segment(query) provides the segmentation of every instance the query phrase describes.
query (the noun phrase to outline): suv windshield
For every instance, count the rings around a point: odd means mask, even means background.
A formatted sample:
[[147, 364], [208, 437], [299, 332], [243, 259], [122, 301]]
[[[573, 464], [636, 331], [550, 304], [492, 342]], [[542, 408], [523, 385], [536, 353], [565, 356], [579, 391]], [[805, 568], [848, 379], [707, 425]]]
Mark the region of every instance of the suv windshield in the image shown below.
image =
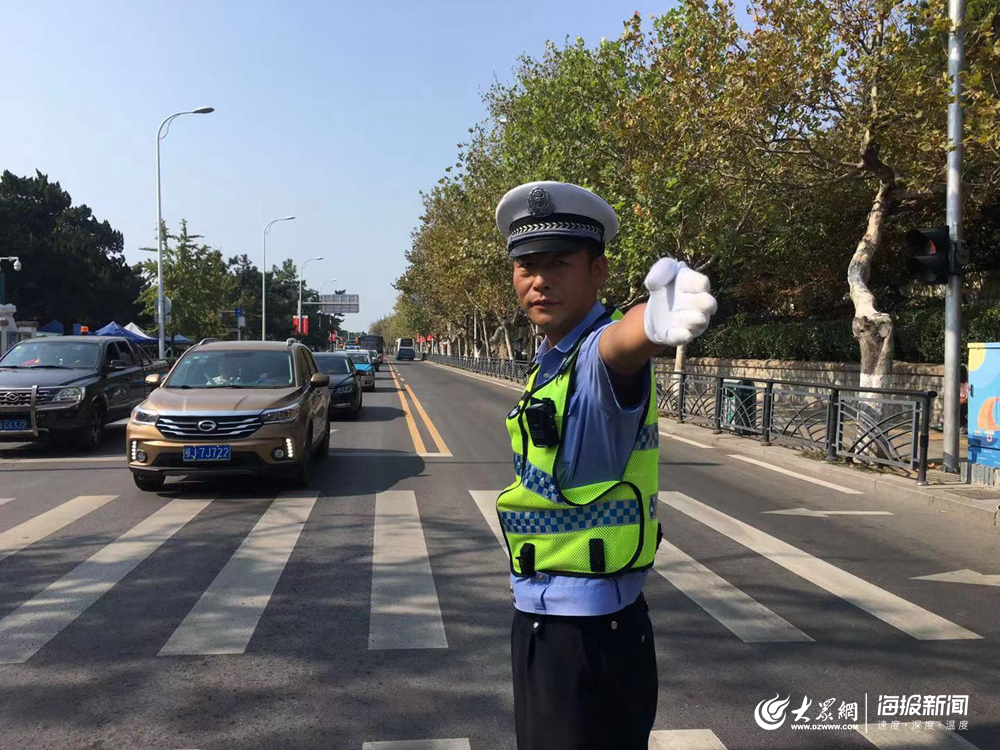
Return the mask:
[[340, 356], [325, 356], [317, 354], [314, 358], [320, 371], [326, 374], [346, 374], [350, 372], [349, 364], [346, 357]]
[[214, 350], [210, 351], [196, 351], [183, 356], [163, 386], [170, 388], [288, 388], [294, 386], [295, 381], [291, 354], [286, 351], [273, 351]]
[[16, 345], [0, 360], [0, 367], [17, 367], [21, 368], [40, 367], [55, 367], [71, 369], [93, 369], [97, 367], [100, 345], [95, 342], [55, 341], [36, 341], [23, 342]]
[[369, 354], [362, 352], [351, 352], [349, 355], [352, 360], [357, 364], [370, 364], [371, 360]]

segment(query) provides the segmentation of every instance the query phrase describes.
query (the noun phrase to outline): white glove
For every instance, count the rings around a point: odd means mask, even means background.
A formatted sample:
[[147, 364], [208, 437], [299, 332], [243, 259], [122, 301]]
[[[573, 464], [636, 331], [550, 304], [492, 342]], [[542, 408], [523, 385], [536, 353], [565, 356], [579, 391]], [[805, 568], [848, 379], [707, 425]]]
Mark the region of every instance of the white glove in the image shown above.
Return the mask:
[[716, 299], [710, 294], [710, 282], [706, 276], [690, 268], [683, 262], [678, 262], [670, 258], [662, 258], [653, 265], [644, 282], [650, 293], [644, 314], [644, 331], [649, 341], [666, 346], [680, 346], [688, 343], [707, 329], [710, 317], [717, 309]]

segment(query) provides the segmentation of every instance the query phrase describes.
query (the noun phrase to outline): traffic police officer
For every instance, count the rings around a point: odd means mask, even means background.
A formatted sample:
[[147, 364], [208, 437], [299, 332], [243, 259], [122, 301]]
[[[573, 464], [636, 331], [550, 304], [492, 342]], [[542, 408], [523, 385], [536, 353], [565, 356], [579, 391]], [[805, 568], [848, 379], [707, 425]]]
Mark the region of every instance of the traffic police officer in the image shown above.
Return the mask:
[[667, 257], [656, 262], [645, 279], [649, 300], [624, 314], [597, 301], [609, 267], [603, 250], [619, 229], [616, 213], [608, 203], [583, 187], [559, 182], [531, 182], [507, 192], [496, 209], [497, 228], [507, 237], [515, 290], [528, 317], [545, 335], [523, 394], [506, 419], [514, 454], [515, 481], [498, 496], [497, 509], [511, 562], [511, 589], [516, 610], [512, 630], [512, 661], [518, 750], [645, 750], [656, 713], [658, 683], [652, 630], [642, 588], [661, 536], [657, 518], [658, 460], [657, 404], [651, 358], [664, 347], [686, 344], [706, 329], [716, 305], [705, 276]]

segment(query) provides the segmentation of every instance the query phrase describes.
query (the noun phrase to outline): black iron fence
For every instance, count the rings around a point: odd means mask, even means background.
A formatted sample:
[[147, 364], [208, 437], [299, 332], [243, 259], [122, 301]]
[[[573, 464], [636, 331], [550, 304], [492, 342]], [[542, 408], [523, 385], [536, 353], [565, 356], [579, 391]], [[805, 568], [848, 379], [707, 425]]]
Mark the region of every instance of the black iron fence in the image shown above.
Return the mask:
[[522, 383], [527, 382], [527, 375], [533, 363], [529, 361], [479, 357], [457, 356], [451, 356], [432, 354], [428, 359], [438, 363], [481, 374]]
[[[860, 388], [792, 381], [717, 376], [676, 371], [657, 373], [658, 408], [661, 414], [710, 428], [717, 434], [726, 432], [758, 438], [765, 446], [774, 443], [825, 451], [828, 461], [844, 456], [860, 461], [917, 470], [917, 484], [925, 486], [931, 407], [935, 391]], [[532, 363], [518, 360], [431, 355], [432, 361], [477, 373], [524, 383]]]

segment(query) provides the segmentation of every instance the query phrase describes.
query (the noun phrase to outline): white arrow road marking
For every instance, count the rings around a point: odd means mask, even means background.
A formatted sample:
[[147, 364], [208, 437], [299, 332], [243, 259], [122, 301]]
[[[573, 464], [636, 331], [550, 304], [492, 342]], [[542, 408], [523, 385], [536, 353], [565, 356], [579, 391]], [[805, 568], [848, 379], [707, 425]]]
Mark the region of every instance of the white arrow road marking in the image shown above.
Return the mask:
[[733, 458], [749, 463], [789, 476], [846, 494], [861, 495], [863, 492], [812, 477], [780, 467], [746, 456], [735, 454], [728, 454], [728, 457]]
[[704, 524], [817, 586], [845, 600], [919, 640], [981, 639], [979, 635], [845, 571], [779, 539], [679, 492], [660, 492], [659, 497], [661, 502]]
[[875, 516], [888, 516], [895, 515], [891, 512], [885, 511], [853, 510], [812, 510], [805, 508], [795, 508], [791, 509], [766, 511], [762, 512], [768, 514], [785, 515], [809, 517], [826, 518], [832, 515], [852, 515]]
[[911, 580], [922, 580], [980, 585], [1000, 587], [1000, 574], [986, 575], [970, 569], [963, 569], [950, 572], [917, 577], [915, 577]]

